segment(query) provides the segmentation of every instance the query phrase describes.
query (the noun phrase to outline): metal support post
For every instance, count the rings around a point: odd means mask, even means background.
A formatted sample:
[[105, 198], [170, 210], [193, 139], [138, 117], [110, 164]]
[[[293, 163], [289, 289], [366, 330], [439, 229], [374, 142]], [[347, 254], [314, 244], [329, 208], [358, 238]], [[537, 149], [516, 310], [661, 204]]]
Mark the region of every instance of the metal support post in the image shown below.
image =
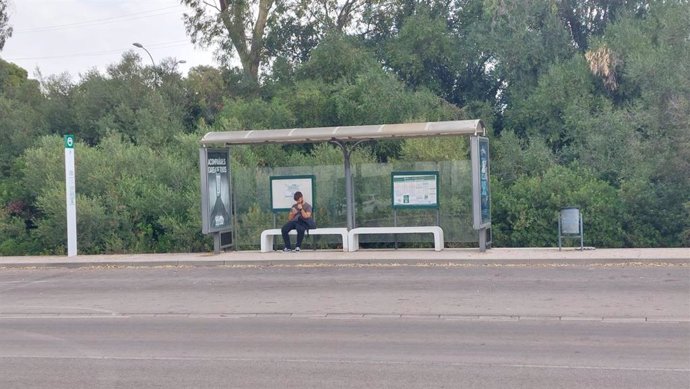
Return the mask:
[[[397, 227], [397, 209], [394, 208], [393, 210], [394, 220], [394, 227]], [[397, 234], [393, 234], [394, 238], [394, 246], [397, 251], [398, 247]]]
[[220, 232], [216, 232], [213, 234], [214, 238], [214, 254], [220, 254], [221, 250], [221, 234]]
[[354, 195], [354, 188], [351, 167], [351, 162], [350, 160], [351, 154], [355, 147], [366, 140], [361, 140], [356, 142], [349, 147], [345, 144], [338, 141], [330, 141], [342, 149], [343, 155], [345, 182], [346, 205], [347, 211], [347, 227], [349, 231], [355, 227], [355, 218]]
[[344, 166], [345, 182], [346, 205], [347, 211], [347, 226], [348, 230], [354, 229], [354, 195], [353, 184], [350, 160], [351, 150], [343, 145]]
[[486, 251], [487, 241], [487, 230], [486, 228], [482, 228], [478, 230], [479, 236], [479, 244], [480, 252], [484, 252]]

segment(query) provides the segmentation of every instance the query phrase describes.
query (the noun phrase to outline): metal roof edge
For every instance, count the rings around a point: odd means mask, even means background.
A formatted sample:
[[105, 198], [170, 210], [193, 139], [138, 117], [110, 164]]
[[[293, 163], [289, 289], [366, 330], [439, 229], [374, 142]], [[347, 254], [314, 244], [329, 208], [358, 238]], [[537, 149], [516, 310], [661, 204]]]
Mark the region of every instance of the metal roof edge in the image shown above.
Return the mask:
[[204, 135], [200, 141], [201, 146], [217, 145], [285, 143], [317, 143], [337, 140], [346, 141], [405, 138], [433, 136], [486, 135], [486, 129], [481, 119], [467, 120], [384, 124], [378, 125], [344, 126], [259, 130], [210, 132]]

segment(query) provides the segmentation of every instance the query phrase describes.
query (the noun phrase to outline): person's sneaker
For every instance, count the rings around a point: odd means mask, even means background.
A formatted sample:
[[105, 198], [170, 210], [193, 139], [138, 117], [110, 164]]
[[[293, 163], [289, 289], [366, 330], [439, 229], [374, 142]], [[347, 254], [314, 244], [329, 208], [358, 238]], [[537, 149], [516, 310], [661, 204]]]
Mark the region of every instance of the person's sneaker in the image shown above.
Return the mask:
[[292, 250], [288, 248], [284, 248], [283, 251], [284, 252], [291, 252]]
[[301, 251], [300, 247], [296, 247], [295, 250], [295, 252], [300, 252]]

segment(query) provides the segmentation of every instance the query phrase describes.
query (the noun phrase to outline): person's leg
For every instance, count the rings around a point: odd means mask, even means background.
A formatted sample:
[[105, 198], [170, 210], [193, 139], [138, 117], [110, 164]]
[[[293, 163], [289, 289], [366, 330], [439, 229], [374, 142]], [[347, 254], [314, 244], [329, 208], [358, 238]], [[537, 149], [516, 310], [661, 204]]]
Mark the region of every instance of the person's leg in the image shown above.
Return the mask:
[[289, 231], [290, 231], [296, 228], [296, 221], [289, 221], [281, 228], [281, 232], [284, 242], [285, 248], [289, 250], [291, 249], [291, 244], [289, 236]]
[[296, 248], [300, 248], [301, 250], [301, 245], [307, 228], [308, 227], [303, 224], [298, 222], [297, 224], [296, 222], [295, 228], [297, 231], [297, 235]]

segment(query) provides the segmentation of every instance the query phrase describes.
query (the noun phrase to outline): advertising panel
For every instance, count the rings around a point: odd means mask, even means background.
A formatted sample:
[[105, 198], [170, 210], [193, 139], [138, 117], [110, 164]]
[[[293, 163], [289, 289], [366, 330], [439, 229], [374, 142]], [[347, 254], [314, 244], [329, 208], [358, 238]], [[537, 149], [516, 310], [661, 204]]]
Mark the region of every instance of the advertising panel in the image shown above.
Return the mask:
[[471, 148], [472, 170], [473, 184], [472, 188], [473, 196], [473, 225], [474, 229], [480, 229], [490, 227], [491, 223], [491, 207], [490, 184], [490, 174], [489, 139], [485, 137], [471, 137]]
[[298, 175], [294, 176], [274, 176], [270, 177], [270, 188], [272, 211], [276, 212], [285, 211], [289, 211], [294, 203], [294, 193], [299, 191], [303, 194], [304, 200], [315, 208], [315, 188], [314, 186], [315, 176], [311, 175]]
[[391, 172], [392, 201], [393, 208], [438, 208], [439, 204], [438, 199], [438, 187], [439, 175], [437, 171], [428, 171], [424, 172]]
[[203, 233], [210, 233], [230, 230], [232, 225], [231, 215], [230, 190], [230, 161], [228, 149], [209, 149], [201, 148], [200, 154], [202, 201], [202, 221], [203, 225], [202, 230]]

